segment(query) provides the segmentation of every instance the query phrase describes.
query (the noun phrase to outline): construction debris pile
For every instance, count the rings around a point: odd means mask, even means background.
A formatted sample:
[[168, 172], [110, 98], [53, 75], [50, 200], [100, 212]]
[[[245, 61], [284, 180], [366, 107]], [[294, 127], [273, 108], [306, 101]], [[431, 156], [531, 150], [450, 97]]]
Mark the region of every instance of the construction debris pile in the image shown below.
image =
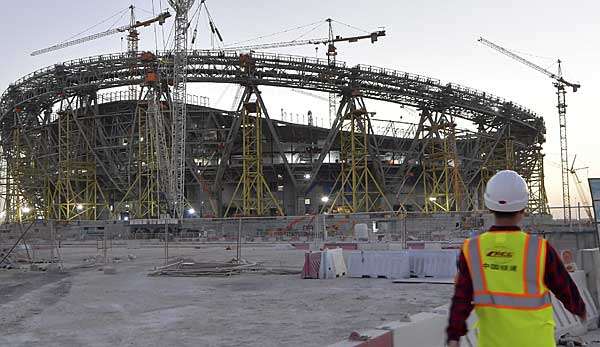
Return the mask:
[[191, 259], [180, 259], [175, 262], [151, 271], [148, 276], [170, 276], [181, 277], [210, 276], [223, 277], [237, 275], [244, 273], [271, 274], [288, 275], [298, 274], [302, 271], [299, 269], [265, 267], [262, 263], [252, 262], [242, 259], [238, 260], [235, 258], [227, 262], [197, 262]]
[[228, 276], [241, 274], [243, 272], [256, 272], [263, 269], [262, 265], [258, 263], [250, 262], [243, 260], [239, 260], [233, 259], [227, 262], [196, 262], [190, 259], [181, 259], [175, 262], [159, 268], [148, 274], [151, 276], [179, 276], [183, 277], [192, 276]]
[[30, 246], [23, 244], [17, 244], [11, 249], [7, 248], [3, 248], [0, 252], [0, 268], [5, 269], [10, 269], [19, 268], [21, 264], [28, 264], [50, 262], [52, 259], [32, 259], [32, 250]]

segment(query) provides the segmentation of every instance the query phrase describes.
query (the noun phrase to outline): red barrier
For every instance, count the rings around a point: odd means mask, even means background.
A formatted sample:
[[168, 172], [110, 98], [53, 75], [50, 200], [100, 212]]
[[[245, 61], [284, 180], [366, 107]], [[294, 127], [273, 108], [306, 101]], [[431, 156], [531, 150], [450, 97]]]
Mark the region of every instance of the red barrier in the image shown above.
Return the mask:
[[309, 253], [305, 253], [305, 260], [302, 273], [302, 279], [319, 279], [319, 270], [321, 263], [321, 252], [311, 252]]

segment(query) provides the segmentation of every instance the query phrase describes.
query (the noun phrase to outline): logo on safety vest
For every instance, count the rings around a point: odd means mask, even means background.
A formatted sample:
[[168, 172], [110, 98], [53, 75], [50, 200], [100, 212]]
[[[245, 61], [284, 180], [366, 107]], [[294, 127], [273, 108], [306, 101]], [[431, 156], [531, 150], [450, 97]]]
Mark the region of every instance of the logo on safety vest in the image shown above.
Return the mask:
[[[485, 250], [485, 254], [486, 258], [493, 258], [493, 262], [503, 264], [510, 262], [513, 258], [514, 253], [512, 250], [502, 247], [496, 247], [494, 248]], [[491, 259], [489, 260], [492, 261]]]
[[513, 252], [509, 251], [494, 250], [487, 252], [486, 256], [491, 257], [508, 258], [512, 258], [513, 254]]

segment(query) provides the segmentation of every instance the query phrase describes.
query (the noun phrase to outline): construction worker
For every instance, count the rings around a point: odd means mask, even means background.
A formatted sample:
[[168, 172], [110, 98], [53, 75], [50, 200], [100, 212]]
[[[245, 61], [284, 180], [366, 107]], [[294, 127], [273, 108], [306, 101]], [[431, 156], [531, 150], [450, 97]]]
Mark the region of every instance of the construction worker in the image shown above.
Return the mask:
[[527, 206], [529, 193], [524, 179], [514, 171], [506, 170], [497, 173], [488, 182], [484, 197], [486, 207], [494, 214], [495, 224], [486, 232], [464, 241], [458, 262], [458, 270], [447, 330], [447, 345], [453, 347], [459, 346], [459, 339], [467, 333], [466, 321], [474, 307], [478, 320], [478, 347], [514, 346], [519, 347], [530, 346], [543, 347], [555, 346], [553, 312], [550, 295], [550, 291], [564, 304], [565, 308], [585, 322], [586, 318], [586, 308], [578, 290], [555, 250], [548, 242], [540, 237], [523, 232], [518, 226], [522, 220]]

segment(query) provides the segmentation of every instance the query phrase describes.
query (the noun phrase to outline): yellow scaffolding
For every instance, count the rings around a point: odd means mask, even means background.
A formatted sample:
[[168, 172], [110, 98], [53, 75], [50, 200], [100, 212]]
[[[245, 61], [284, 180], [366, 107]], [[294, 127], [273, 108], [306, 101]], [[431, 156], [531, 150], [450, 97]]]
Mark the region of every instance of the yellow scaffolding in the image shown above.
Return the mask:
[[159, 218], [159, 196], [160, 192], [159, 175], [159, 167], [155, 150], [156, 146], [156, 138], [155, 133], [157, 130], [155, 125], [162, 126], [162, 124], [155, 124], [156, 120], [155, 113], [159, 111], [157, 102], [154, 98], [154, 93], [150, 93], [149, 101], [145, 103], [146, 109], [138, 108], [137, 157], [137, 184], [138, 198], [134, 218]]
[[487, 183], [492, 176], [499, 171], [504, 170], [511, 170], [515, 168], [515, 152], [514, 141], [512, 137], [509, 135], [501, 137], [494, 148], [493, 146], [488, 153], [485, 153], [483, 159], [486, 164], [480, 169], [480, 180], [477, 186], [477, 190], [479, 194], [479, 200], [484, 202], [483, 197]]
[[422, 160], [422, 176], [424, 192], [424, 199], [423, 208], [424, 212], [445, 212], [467, 210], [471, 205], [460, 170], [460, 160], [457, 153], [455, 130], [456, 125], [442, 116], [430, 116], [431, 123], [423, 126], [423, 140], [425, 148]]
[[543, 161], [544, 155], [541, 151], [541, 145], [535, 149], [532, 159], [534, 162], [532, 166], [532, 171], [527, 182], [530, 196], [529, 200], [528, 211], [533, 214], [549, 214], [548, 202], [546, 192], [544, 181], [545, 180], [544, 171], [544, 165]]
[[245, 216], [261, 216], [269, 214], [273, 208], [279, 216], [284, 214], [280, 204], [272, 192], [267, 183], [263, 174], [262, 139], [262, 111], [259, 103], [249, 101], [252, 92], [247, 88], [240, 112], [242, 136], [242, 174], [226, 211], [225, 215], [229, 215], [229, 211], [233, 208], [239, 213]]
[[167, 151], [164, 141], [164, 131], [163, 112], [158, 95], [154, 88], [143, 85], [140, 94], [135, 113], [134, 129], [129, 139], [131, 148], [134, 152], [132, 169], [136, 174], [122, 198], [114, 207], [115, 214], [128, 213], [131, 218], [159, 218], [161, 212], [167, 212], [166, 204], [161, 204], [161, 193], [166, 194], [165, 184], [161, 184], [161, 178], [168, 170], [168, 166], [161, 170], [161, 165], [166, 165], [167, 159], [160, 160], [160, 153]]
[[47, 176], [45, 172], [38, 170], [34, 160], [30, 155], [30, 152], [22, 140], [24, 128], [16, 126], [11, 130], [12, 144], [12, 148], [8, 149], [11, 153], [6, 156], [6, 162], [3, 163], [4, 205], [5, 221], [11, 223], [18, 223], [40, 217], [43, 217], [44, 209], [39, 206], [33, 201], [28, 201], [25, 193], [28, 188], [35, 188], [31, 186], [40, 182], [39, 178]]
[[90, 113], [91, 104], [90, 95], [81, 97], [74, 97], [62, 100], [58, 114], [58, 170], [55, 188], [49, 191], [47, 204], [50, 218], [66, 221], [77, 219], [88, 220], [96, 220], [100, 212], [105, 206], [98, 201], [105, 201], [97, 181], [96, 172], [96, 164], [93, 151], [89, 146], [95, 144], [95, 126], [93, 122], [93, 117]]
[[340, 107], [346, 111], [341, 115], [340, 137], [340, 172], [333, 186], [332, 191], [334, 197], [329, 208], [329, 213], [334, 212], [354, 213], [386, 210], [391, 212], [392, 208], [370, 166], [373, 160], [378, 160], [377, 157], [371, 159], [371, 153], [373, 149], [370, 144], [370, 137], [372, 133], [372, 128], [370, 120], [370, 115], [367, 111], [359, 91], [353, 90], [350, 97], [343, 99]]

